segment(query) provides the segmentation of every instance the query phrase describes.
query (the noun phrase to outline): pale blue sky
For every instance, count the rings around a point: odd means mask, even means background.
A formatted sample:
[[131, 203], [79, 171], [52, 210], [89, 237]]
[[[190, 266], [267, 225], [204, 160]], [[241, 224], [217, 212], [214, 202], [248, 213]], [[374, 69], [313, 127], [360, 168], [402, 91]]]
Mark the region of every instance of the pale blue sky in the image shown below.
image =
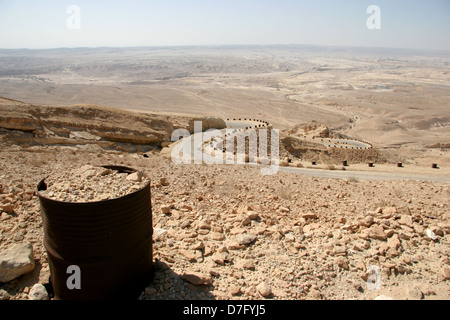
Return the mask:
[[[384, 47], [441, 50], [450, 50], [450, 0], [226, 0], [89, 0], [0, 0], [0, 48], [49, 48], [72, 47], [206, 45], [243, 44], [304, 44], [342, 46]], [[370, 15], [366, 12], [368, 5], [378, 5], [381, 10], [381, 30], [369, 30], [365, 24]], [[71, 4], [80, 7], [80, 29], [69, 30], [66, 23], [70, 15], [66, 10]]]

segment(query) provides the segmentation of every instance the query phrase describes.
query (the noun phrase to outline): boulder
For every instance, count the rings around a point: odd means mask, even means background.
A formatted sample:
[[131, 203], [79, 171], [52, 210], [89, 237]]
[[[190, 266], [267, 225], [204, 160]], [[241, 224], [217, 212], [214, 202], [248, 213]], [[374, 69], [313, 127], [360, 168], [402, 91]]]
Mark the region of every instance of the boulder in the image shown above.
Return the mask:
[[20, 276], [33, 270], [35, 265], [33, 250], [31, 243], [25, 243], [23, 244], [16, 244], [12, 245], [7, 249], [0, 253], [0, 282], [8, 282], [15, 279]]

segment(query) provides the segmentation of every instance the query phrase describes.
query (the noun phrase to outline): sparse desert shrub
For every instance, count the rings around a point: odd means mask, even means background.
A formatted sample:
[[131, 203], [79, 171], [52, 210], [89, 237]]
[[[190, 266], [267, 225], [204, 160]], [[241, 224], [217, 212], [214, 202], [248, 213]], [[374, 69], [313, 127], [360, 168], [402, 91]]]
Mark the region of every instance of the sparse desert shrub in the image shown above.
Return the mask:
[[325, 168], [328, 170], [336, 170], [336, 167], [333, 165], [329, 165]]
[[297, 163], [296, 167], [299, 168], [303, 168], [304, 167], [303, 164], [299, 163]]

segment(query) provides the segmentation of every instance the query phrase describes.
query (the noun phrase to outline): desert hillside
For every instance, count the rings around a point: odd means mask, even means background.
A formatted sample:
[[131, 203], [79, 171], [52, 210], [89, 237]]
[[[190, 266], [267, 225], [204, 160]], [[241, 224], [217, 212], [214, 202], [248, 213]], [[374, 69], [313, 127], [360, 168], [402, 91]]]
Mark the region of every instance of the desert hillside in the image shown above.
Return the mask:
[[[43, 242], [43, 228], [36, 188], [39, 181], [50, 174], [64, 173], [68, 168], [80, 168], [86, 165], [125, 165], [142, 171], [151, 178], [154, 237], [155, 279], [142, 293], [141, 299], [371, 299], [378, 297], [389, 297], [395, 299], [448, 299], [450, 274], [449, 245], [450, 221], [448, 203], [450, 192], [448, 184], [414, 181], [367, 181], [320, 178], [281, 172], [274, 176], [261, 176], [258, 168], [240, 165], [176, 165], [156, 152], [143, 154], [105, 150], [96, 145], [19, 147], [2, 143], [0, 154], [2, 166], [0, 178], [0, 255], [15, 244], [31, 243], [34, 265], [31, 271], [13, 280], [0, 284], [0, 296], [4, 299], [30, 299], [36, 284], [48, 284], [49, 269]], [[380, 288], [371, 290], [367, 283], [375, 269], [380, 271]]]
[[127, 110], [90, 105], [56, 106], [40, 106], [0, 97], [0, 128], [11, 130], [7, 137], [22, 145], [35, 143], [42, 144], [67, 144], [67, 145], [96, 143], [104, 147], [117, 147], [121, 144], [144, 145], [143, 149], [151, 147], [159, 147], [163, 144], [170, 143], [172, 134], [175, 129], [183, 128], [193, 132], [193, 123], [197, 120], [202, 121], [203, 129], [214, 128], [221, 129], [225, 127], [225, 122], [219, 118], [189, 115], [162, 113], [135, 112]]

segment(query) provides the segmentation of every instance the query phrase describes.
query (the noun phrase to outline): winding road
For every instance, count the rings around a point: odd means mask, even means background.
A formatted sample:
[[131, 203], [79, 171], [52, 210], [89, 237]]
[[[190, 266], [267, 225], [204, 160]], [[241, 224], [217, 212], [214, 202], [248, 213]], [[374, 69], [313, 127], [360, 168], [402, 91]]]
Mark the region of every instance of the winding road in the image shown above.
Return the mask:
[[[172, 163], [178, 164], [183, 163], [187, 164], [191, 163], [198, 164], [211, 164], [216, 163], [221, 164], [230, 161], [229, 163], [235, 163], [233, 155], [227, 155], [223, 153], [222, 148], [216, 148], [223, 138], [216, 136], [215, 140], [211, 141], [211, 137], [202, 133], [197, 133], [174, 142], [170, 147]], [[378, 181], [383, 180], [403, 180], [426, 181], [442, 183], [450, 183], [450, 177], [439, 174], [427, 174], [407, 172], [374, 171], [346, 170], [332, 170], [309, 168], [287, 167], [280, 166], [277, 170], [295, 174], [301, 174], [315, 177], [337, 179], [345, 179], [368, 180]], [[251, 123], [245, 123], [233, 121], [227, 122], [228, 129], [245, 129]], [[240, 163], [236, 165], [245, 165], [263, 167], [255, 163]], [[227, 129], [222, 129], [215, 132], [225, 135]], [[338, 138], [336, 143], [341, 143]], [[342, 140], [342, 142], [348, 142], [348, 140]]]

